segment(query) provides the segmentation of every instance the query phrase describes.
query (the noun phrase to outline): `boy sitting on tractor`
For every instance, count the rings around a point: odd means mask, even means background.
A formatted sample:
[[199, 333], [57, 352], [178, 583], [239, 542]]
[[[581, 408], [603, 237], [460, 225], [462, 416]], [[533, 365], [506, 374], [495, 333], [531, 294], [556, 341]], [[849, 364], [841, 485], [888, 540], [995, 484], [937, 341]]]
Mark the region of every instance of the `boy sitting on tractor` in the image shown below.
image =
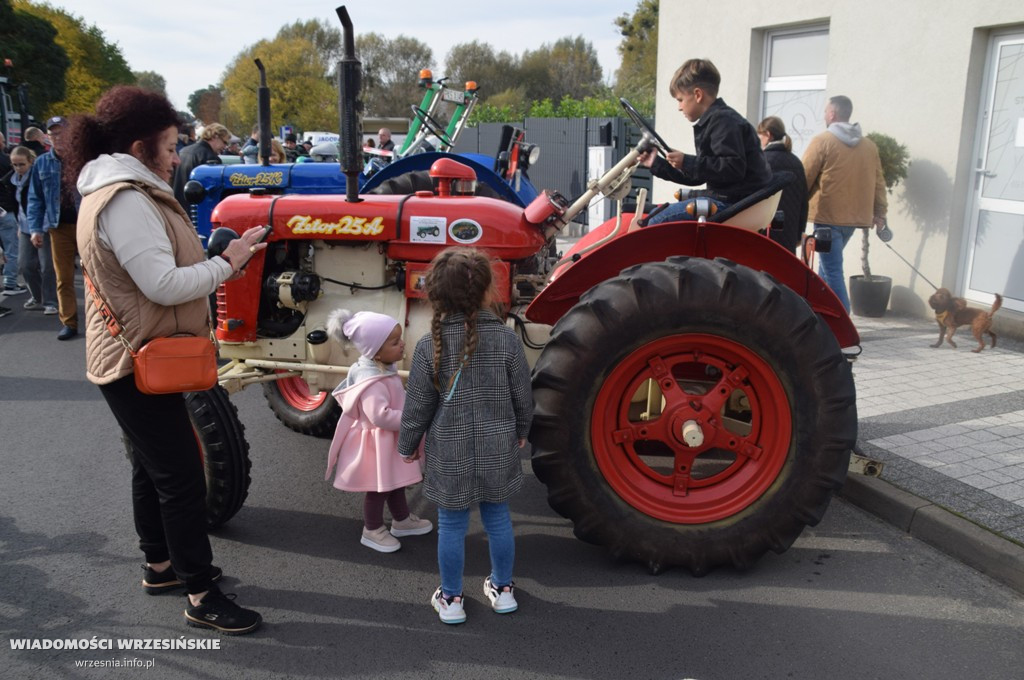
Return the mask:
[[[689, 190], [689, 199], [704, 196], [712, 199], [718, 208], [734, 203], [768, 184], [772, 176], [754, 128], [749, 122], [717, 96], [721, 79], [719, 72], [710, 60], [692, 59], [682, 64], [671, 79], [670, 92], [677, 101], [679, 109], [693, 125], [696, 155], [673, 150], [663, 159], [652, 149], [639, 158], [642, 165], [650, 167], [653, 175], [669, 181], [690, 186], [706, 184], [706, 190]], [[651, 218], [650, 224], [686, 219], [689, 201], [683, 200], [666, 208]]]

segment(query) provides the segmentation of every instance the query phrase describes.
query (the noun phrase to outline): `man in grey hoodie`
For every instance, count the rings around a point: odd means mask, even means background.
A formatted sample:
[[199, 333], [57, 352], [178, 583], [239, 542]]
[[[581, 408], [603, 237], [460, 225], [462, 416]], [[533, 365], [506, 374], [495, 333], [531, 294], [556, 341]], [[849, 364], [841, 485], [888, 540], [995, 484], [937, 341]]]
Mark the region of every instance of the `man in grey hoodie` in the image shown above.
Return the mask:
[[858, 228], [880, 228], [884, 225], [887, 209], [886, 186], [877, 148], [871, 140], [864, 137], [859, 124], [851, 124], [852, 102], [847, 96], [830, 97], [824, 116], [827, 130], [812, 139], [803, 155], [803, 161], [810, 197], [809, 218], [817, 228], [826, 227], [832, 230], [832, 245], [830, 253], [819, 253], [819, 273], [849, 312], [850, 306], [843, 270], [843, 249]]

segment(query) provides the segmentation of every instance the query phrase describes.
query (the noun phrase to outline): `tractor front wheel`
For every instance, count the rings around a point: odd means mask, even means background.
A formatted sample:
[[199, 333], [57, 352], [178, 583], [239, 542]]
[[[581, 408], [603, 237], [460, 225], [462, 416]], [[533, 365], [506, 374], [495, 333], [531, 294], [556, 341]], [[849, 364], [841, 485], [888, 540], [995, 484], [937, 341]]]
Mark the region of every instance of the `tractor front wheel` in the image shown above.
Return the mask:
[[340, 406], [328, 391], [312, 394], [306, 382], [298, 377], [281, 379], [263, 384], [264, 395], [270, 408], [281, 422], [291, 429], [300, 433], [323, 438], [328, 438], [333, 436], [341, 411]]
[[763, 273], [726, 261], [683, 257], [634, 266], [594, 287], [557, 323], [534, 371], [535, 420], [532, 433], [534, 473], [548, 488], [550, 506], [573, 521], [575, 534], [581, 539], [607, 547], [614, 556], [644, 562], [653, 573], [677, 564], [699, 576], [724, 563], [747, 568], [769, 549], [782, 553], [806, 526], [819, 522], [834, 492], [844, 480], [857, 430], [853, 374], [831, 331], [800, 296]]
[[249, 447], [244, 434], [244, 425], [240, 422], [236, 408], [223, 388], [216, 386], [208, 391], [185, 393], [186, 405], [199, 443], [207, 480], [207, 523], [210, 528], [215, 528], [225, 523], [241, 509], [247, 496], [251, 480], [250, 471]]

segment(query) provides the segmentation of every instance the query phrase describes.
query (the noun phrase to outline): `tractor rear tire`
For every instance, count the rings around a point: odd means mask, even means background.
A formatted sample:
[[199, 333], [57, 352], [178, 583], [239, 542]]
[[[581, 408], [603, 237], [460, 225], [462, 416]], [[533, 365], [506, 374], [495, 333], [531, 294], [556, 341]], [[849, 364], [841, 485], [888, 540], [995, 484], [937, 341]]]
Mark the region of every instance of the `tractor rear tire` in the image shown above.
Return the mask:
[[[534, 371], [533, 470], [547, 488], [550, 507], [573, 521], [577, 538], [606, 547], [614, 558], [642, 562], [654, 573], [679, 565], [700, 576], [723, 564], [746, 569], [770, 549], [780, 554], [792, 544], [806, 525], [816, 525], [845, 477], [858, 428], [852, 372], [827, 324], [815, 314], [805, 300], [767, 274], [721, 259], [674, 257], [663, 262], [636, 265], [593, 287], [556, 325]], [[696, 422], [702, 424], [701, 436], [714, 437], [708, 444], [683, 436]], [[645, 404], [636, 398], [653, 387], [654, 399]]]
[[[419, 170], [405, 173], [384, 181], [370, 192], [371, 194], [390, 195], [405, 195], [412, 194], [418, 191], [433, 191], [433, 182], [427, 170]], [[502, 200], [502, 196], [497, 193], [494, 189], [482, 181], [476, 183], [475, 195]]]
[[333, 436], [341, 411], [340, 406], [329, 392], [321, 392], [316, 395], [310, 395], [306, 383], [300, 377], [286, 378], [263, 384], [264, 396], [278, 420], [294, 431], [304, 434], [322, 438], [329, 438]]
[[207, 524], [210, 529], [224, 524], [240, 510], [247, 496], [251, 480], [250, 471], [249, 447], [244, 434], [244, 425], [240, 422], [236, 408], [223, 388], [216, 386], [208, 391], [185, 393], [186, 405], [196, 433], [204, 463], [207, 485]]

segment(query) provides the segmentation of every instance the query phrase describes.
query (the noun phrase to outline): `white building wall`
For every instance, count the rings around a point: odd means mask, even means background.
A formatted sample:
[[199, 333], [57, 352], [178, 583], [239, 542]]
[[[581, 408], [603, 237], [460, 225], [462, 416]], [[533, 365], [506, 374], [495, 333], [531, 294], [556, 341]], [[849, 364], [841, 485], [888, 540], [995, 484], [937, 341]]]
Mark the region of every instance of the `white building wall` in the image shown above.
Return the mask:
[[[1008, 0], [858, 0], [782, 0], [772, 3], [738, 0], [726, 3], [661, 0], [656, 111], [657, 129], [670, 144], [692, 153], [692, 131], [667, 90], [673, 71], [688, 58], [711, 58], [723, 76], [720, 97], [754, 123], [758, 123], [765, 30], [827, 22], [830, 27], [826, 95], [845, 94], [854, 104], [853, 122], [859, 122], [865, 132], [882, 131], [908, 147], [912, 161], [910, 176], [890, 194], [889, 223], [896, 235], [891, 245], [937, 285], [957, 290], [963, 267], [962, 254], [968, 207], [974, 180], [974, 147], [988, 39], [994, 30], [1024, 27], [1024, 3]], [[924, 302], [933, 289], [872, 236], [871, 271], [894, 277], [893, 310], [925, 316], [932, 314]], [[846, 274], [859, 273], [860, 235], [845, 250]], [[674, 188], [658, 179], [654, 193], [655, 201], [666, 200]]]

